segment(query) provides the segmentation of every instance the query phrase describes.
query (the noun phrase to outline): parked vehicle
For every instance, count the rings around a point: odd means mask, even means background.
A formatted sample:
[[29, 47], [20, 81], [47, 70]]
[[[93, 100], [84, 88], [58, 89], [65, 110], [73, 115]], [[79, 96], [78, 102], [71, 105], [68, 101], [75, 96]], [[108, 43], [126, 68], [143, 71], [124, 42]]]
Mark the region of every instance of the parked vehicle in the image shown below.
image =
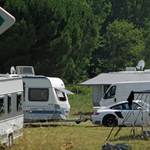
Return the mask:
[[73, 94], [73, 93], [65, 89], [65, 85], [63, 81], [59, 78], [55, 77], [48, 77], [41, 75], [35, 75], [33, 66], [17, 66], [15, 71], [14, 67], [11, 68], [11, 74], [17, 75], [22, 77], [24, 90], [23, 110], [24, 114], [24, 122], [28, 122], [47, 121], [51, 121], [64, 120], [68, 118], [70, 114], [70, 105], [68, 99], [67, 94]]
[[22, 135], [23, 135], [23, 122], [24, 122], [22, 105], [23, 99], [23, 85], [22, 78], [18, 77], [11, 78], [13, 77], [6, 75], [0, 75], [0, 143], [3, 144], [7, 145], [9, 147], [13, 144], [13, 140], [17, 138]]
[[[93, 86], [93, 102], [94, 106], [103, 106], [102, 102], [100, 102], [102, 99], [107, 90], [112, 84], [120, 82], [125, 82], [129, 83], [133, 81], [137, 82], [142, 81], [150, 81], [150, 69], [144, 69], [145, 62], [142, 60], [141, 59], [136, 67], [126, 67], [126, 70], [124, 71], [111, 72], [105, 73], [101, 73], [95, 77], [84, 82], [77, 84], [80, 86]], [[108, 106], [107, 104], [106, 106]]]
[[[128, 97], [131, 91], [138, 91], [145, 90], [149, 89], [150, 85], [150, 81], [131, 81], [129, 82], [118, 82], [111, 85], [106, 92], [99, 103], [100, 105], [101, 106], [97, 106], [93, 107], [94, 112], [95, 112], [99, 109], [122, 101], [127, 100]], [[139, 94], [135, 94], [134, 99], [137, 99], [138, 95]], [[148, 104], [150, 101], [150, 99], [149, 101]]]
[[149, 104], [144, 102], [145, 101], [138, 100], [134, 100], [132, 105], [130, 107], [128, 101], [123, 101], [112, 105], [104, 108], [100, 109], [91, 116], [92, 123], [97, 125], [112, 126], [128, 125], [132, 125], [134, 124], [135, 126], [140, 125], [149, 125], [150, 118], [149, 113], [150, 106]]

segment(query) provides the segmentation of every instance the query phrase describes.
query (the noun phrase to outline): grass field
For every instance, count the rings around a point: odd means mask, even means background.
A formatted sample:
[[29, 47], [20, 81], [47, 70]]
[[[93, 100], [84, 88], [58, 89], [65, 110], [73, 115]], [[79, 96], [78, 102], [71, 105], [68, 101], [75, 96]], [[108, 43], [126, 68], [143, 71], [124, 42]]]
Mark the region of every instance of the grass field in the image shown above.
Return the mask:
[[[9, 149], [14, 150], [65, 150], [66, 148], [66, 143], [70, 146], [72, 145], [74, 150], [101, 150], [104, 145], [109, 142], [113, 144], [122, 143], [130, 144], [132, 146], [132, 150], [150, 150], [150, 138], [144, 138], [146, 137], [141, 135], [141, 128], [139, 127], [137, 128], [137, 132], [135, 138], [131, 131], [132, 127], [123, 127], [117, 136], [115, 138], [114, 136], [118, 129], [118, 127], [115, 127], [110, 137], [106, 142], [106, 140], [112, 128], [110, 127], [96, 126], [92, 124], [90, 120], [86, 121], [88, 122], [83, 122], [79, 124], [66, 122], [60, 122], [56, 123], [56, 122], [43, 123], [25, 124], [24, 127], [24, 132], [22, 137], [20, 137], [14, 141], [14, 145]], [[77, 95], [72, 96], [72, 95], [69, 96], [69, 100], [71, 107], [71, 113], [70, 118], [77, 118], [81, 117], [78, 114], [78, 110], [83, 113], [83, 117], [91, 118], [89, 114], [93, 112], [92, 93], [90, 88], [84, 95], [79, 94], [78, 98]], [[77, 99], [79, 99], [79, 103], [77, 103]], [[79, 109], [77, 108], [77, 104], [79, 105]]]

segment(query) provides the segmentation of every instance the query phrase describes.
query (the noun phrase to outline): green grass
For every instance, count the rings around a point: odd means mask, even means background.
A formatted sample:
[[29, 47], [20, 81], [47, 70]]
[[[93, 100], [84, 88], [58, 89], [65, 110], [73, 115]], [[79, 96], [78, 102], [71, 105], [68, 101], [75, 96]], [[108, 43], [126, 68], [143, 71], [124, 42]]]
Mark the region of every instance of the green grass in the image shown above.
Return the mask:
[[[14, 145], [9, 149], [14, 150], [65, 150], [66, 144], [69, 143], [72, 145], [74, 150], [101, 150], [103, 145], [104, 145], [109, 142], [113, 144], [122, 143], [130, 144], [131, 145], [133, 150], [150, 150], [150, 140], [149, 138], [145, 138], [145, 136], [142, 137], [141, 133], [141, 129], [139, 126], [137, 129], [136, 137], [134, 137], [132, 132], [131, 131], [132, 127], [123, 127], [117, 136], [115, 138], [114, 136], [118, 129], [118, 127], [115, 127], [110, 137], [107, 142], [106, 140], [112, 128], [110, 127], [97, 126], [92, 124], [90, 120], [86, 121], [88, 122], [83, 122], [79, 124], [77, 124], [73, 122], [60, 122], [56, 123], [56, 122], [43, 123], [25, 124], [24, 128], [24, 132], [22, 137], [20, 137], [14, 141]], [[90, 117], [89, 113], [93, 112], [93, 108], [92, 95], [89, 91], [87, 94], [83, 95], [79, 94], [79, 111], [82, 111], [83, 115], [83, 117], [87, 117], [88, 119]], [[70, 94], [69, 99], [71, 107], [71, 113], [70, 118], [79, 118], [77, 106], [77, 95], [72, 96]]]

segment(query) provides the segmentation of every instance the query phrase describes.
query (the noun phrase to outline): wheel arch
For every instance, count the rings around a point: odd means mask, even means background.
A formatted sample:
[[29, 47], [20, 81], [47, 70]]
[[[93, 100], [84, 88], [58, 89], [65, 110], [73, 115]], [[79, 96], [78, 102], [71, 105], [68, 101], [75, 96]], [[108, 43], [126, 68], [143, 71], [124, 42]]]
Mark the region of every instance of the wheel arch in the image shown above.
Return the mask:
[[[104, 125], [104, 121], [106, 117], [111, 116], [112, 116], [116, 118], [118, 117], [114, 114], [107, 114], [103, 117], [102, 121], [102, 125]], [[117, 127], [118, 125], [118, 119], [116, 119]]]

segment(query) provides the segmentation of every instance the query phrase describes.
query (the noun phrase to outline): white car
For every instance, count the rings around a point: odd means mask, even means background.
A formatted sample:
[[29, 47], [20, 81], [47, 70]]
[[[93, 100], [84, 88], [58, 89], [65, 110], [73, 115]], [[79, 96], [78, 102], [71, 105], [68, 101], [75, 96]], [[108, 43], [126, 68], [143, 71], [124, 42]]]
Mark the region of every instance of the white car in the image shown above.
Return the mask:
[[99, 109], [91, 116], [91, 120], [93, 124], [100, 125], [109, 126], [113, 126], [130, 125], [148, 125], [150, 122], [150, 117], [149, 112], [150, 106], [149, 104], [144, 102], [145, 101], [138, 100], [134, 100], [131, 106], [130, 107], [128, 101], [124, 101], [101, 109]]

